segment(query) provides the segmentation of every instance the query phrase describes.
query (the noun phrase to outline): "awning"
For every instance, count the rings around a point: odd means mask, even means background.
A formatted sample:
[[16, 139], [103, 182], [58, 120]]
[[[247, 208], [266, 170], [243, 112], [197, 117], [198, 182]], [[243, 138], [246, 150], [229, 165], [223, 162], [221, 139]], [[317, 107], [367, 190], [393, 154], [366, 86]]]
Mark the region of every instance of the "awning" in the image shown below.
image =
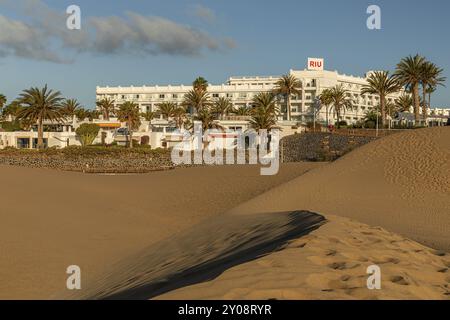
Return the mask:
[[119, 123], [95, 123], [101, 128], [120, 128], [121, 126], [121, 124]]

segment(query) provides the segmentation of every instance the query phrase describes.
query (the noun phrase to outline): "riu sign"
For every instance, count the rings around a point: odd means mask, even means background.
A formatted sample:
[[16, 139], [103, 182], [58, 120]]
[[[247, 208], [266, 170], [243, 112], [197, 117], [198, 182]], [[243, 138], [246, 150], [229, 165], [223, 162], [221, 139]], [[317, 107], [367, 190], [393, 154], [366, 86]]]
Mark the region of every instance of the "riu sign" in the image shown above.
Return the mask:
[[308, 70], [323, 71], [324, 69], [324, 59], [318, 58], [308, 58]]

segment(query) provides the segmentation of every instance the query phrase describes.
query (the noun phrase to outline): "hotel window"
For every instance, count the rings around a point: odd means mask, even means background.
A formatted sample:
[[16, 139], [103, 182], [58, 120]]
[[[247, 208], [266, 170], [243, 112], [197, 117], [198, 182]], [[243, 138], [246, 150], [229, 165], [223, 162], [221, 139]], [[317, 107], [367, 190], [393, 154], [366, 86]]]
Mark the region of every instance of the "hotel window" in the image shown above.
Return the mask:
[[121, 99], [125, 99], [125, 95], [121, 95]]
[[173, 94], [173, 98], [176, 99], [178, 98], [178, 94]]
[[213, 96], [213, 98], [219, 98], [219, 94], [217, 93], [215, 93], [211, 96]]
[[229, 93], [227, 93], [226, 96], [228, 98], [232, 98], [233, 96], [233, 94]]
[[164, 99], [165, 97], [165, 95], [164, 94], [160, 94], [159, 97], [160, 99]]
[[139, 93], [137, 96], [136, 94], [136, 99], [139, 99], [140, 97]]

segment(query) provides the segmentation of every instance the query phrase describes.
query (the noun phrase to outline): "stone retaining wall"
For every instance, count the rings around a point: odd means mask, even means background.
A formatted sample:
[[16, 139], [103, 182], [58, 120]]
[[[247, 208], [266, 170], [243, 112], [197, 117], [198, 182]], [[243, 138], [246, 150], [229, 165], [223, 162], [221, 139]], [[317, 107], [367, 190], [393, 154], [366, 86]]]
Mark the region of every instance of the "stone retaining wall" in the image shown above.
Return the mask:
[[374, 137], [340, 135], [328, 133], [317, 132], [315, 133], [306, 133], [294, 135], [286, 137], [281, 140], [281, 156], [283, 162], [318, 161], [333, 161], [348, 152], [354, 149], [377, 139]]
[[142, 173], [160, 170], [166, 170], [174, 168], [170, 158], [170, 153], [152, 154], [141, 154], [137, 153], [129, 154], [82, 156], [68, 156], [61, 153], [52, 154], [48, 154], [36, 152], [23, 153], [19, 152], [15, 153], [8, 153], [0, 152], [0, 165], [5, 165], [20, 166], [38, 168], [44, 168], [68, 171], [73, 171], [91, 173]]

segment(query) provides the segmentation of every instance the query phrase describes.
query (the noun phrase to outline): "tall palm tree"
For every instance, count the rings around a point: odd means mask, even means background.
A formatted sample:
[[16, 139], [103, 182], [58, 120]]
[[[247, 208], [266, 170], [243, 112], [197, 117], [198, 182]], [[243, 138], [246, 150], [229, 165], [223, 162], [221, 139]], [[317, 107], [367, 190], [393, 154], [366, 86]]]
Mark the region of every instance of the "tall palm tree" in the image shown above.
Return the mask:
[[183, 103], [182, 103], [184, 107], [189, 108], [190, 108], [192, 113], [195, 113], [201, 111], [202, 109], [209, 108], [211, 105], [210, 96], [207, 91], [193, 89], [186, 93], [184, 97]]
[[119, 106], [117, 113], [118, 119], [122, 122], [126, 122], [127, 126], [128, 133], [129, 139], [129, 145], [128, 143], [129, 148], [133, 148], [133, 142], [132, 138], [134, 130], [138, 129], [141, 123], [140, 118], [139, 105], [133, 102], [128, 101]]
[[428, 100], [427, 102], [430, 107], [431, 105], [431, 96], [435, 91], [436, 93], [437, 87], [433, 85], [429, 85], [427, 89], [426, 88], [426, 92], [428, 96]]
[[102, 113], [104, 120], [108, 121], [109, 120], [111, 115], [114, 114], [115, 110], [115, 100], [113, 100], [109, 98], [104, 98], [104, 99], [97, 101], [96, 104], [99, 109]]
[[284, 75], [276, 82], [275, 86], [274, 93], [279, 94], [285, 96], [287, 108], [287, 120], [290, 121], [291, 119], [291, 95], [302, 95], [302, 85], [301, 81], [297, 79], [294, 75]]
[[321, 104], [325, 106], [326, 108], [326, 124], [328, 128], [329, 122], [329, 110], [330, 106], [332, 103], [331, 89], [328, 88], [323, 90], [319, 97]]
[[203, 91], [203, 92], [207, 91], [207, 89], [209, 85], [208, 81], [205, 78], [201, 77], [197, 77], [193, 82], [193, 89], [197, 91]]
[[0, 95], [0, 114], [7, 101], [7, 99], [5, 95], [1, 94]]
[[367, 79], [368, 84], [363, 86], [360, 94], [372, 94], [380, 96], [381, 126], [384, 127], [386, 120], [386, 99], [387, 95], [400, 91], [401, 86], [397, 80], [397, 78], [389, 76], [389, 71], [376, 71], [371, 73]]
[[23, 106], [17, 117], [20, 120], [29, 121], [38, 124], [38, 148], [43, 150], [44, 146], [43, 133], [44, 127], [43, 120], [60, 121], [64, 118], [64, 113], [61, 107], [61, 103], [63, 99], [60, 92], [51, 90], [45, 84], [45, 87], [41, 89], [35, 87], [23, 91], [20, 95], [18, 101]]
[[213, 109], [213, 113], [217, 114], [222, 121], [227, 114], [232, 110], [233, 106], [232, 102], [229, 98], [221, 97], [219, 99], [214, 102]]
[[61, 107], [62, 107], [65, 114], [69, 117], [73, 117], [76, 115], [76, 111], [80, 109], [81, 108], [81, 104], [75, 99], [66, 99], [62, 102]]
[[158, 113], [163, 116], [164, 119], [169, 120], [174, 117], [175, 112], [178, 107], [179, 106], [175, 103], [171, 102], [162, 102], [162, 103], [157, 105], [158, 109]]
[[399, 112], [409, 112], [410, 109], [413, 104], [413, 100], [410, 94], [404, 93], [402, 95], [394, 100], [395, 110]]
[[353, 108], [352, 100], [351, 99], [348, 95], [349, 91], [345, 89], [343, 85], [341, 84], [330, 89], [331, 100], [332, 104], [332, 108], [334, 108], [337, 118], [337, 127], [340, 128], [340, 126], [341, 112]]
[[427, 103], [427, 94], [431, 87], [435, 88], [439, 85], [444, 85], [446, 78], [442, 76], [443, 70], [433, 63], [426, 60], [422, 65], [421, 76], [420, 78], [422, 86], [422, 107], [423, 119], [427, 125], [428, 109], [432, 106]]
[[276, 103], [276, 99], [275, 95], [271, 93], [263, 92], [254, 97], [253, 102], [255, 107], [252, 113], [252, 117], [250, 121], [251, 127], [257, 131], [264, 130], [270, 131], [276, 127], [277, 121], [277, 117], [279, 113], [279, 110]]
[[421, 76], [423, 65], [426, 61], [425, 58], [417, 54], [414, 56], [410, 56], [403, 58], [397, 66], [394, 75], [397, 79], [401, 85], [409, 86], [412, 92], [413, 96], [413, 102], [415, 118], [416, 123], [420, 123], [420, 107], [419, 86], [421, 82]]

